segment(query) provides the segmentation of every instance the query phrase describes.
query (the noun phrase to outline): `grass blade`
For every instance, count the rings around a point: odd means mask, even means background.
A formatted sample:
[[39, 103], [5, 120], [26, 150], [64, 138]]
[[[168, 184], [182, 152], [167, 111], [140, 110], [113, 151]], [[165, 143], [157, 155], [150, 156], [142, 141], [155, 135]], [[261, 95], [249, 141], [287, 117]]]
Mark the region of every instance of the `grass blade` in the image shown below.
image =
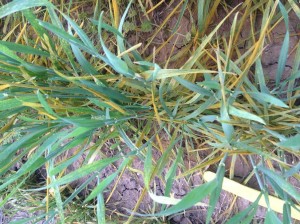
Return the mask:
[[299, 138], [300, 140], [300, 134], [298, 134], [294, 136], [282, 141], [279, 144], [278, 142], [278, 146], [291, 149], [296, 152], [299, 152], [300, 150], [300, 143]]
[[102, 27], [102, 19], [103, 13], [101, 13], [98, 23], [98, 32], [100, 40], [101, 45], [106, 55], [109, 62], [109, 64], [113, 69], [119, 73], [129, 77], [133, 77], [134, 76], [133, 72], [129, 70], [129, 68], [125, 62], [116, 56], [106, 47], [104, 42], [102, 38], [102, 31], [101, 33]]
[[120, 172], [130, 161], [129, 157], [128, 159], [127, 157], [122, 163], [120, 167], [119, 167], [117, 171], [107, 177], [98, 183], [98, 184], [84, 201], [83, 203], [86, 203], [99, 195], [100, 194], [101, 196], [103, 191], [109, 184], [113, 183], [112, 182], [117, 176]]
[[173, 206], [161, 212], [153, 214], [152, 216], [166, 216], [177, 213], [181, 211], [185, 210], [193, 206], [200, 201], [213, 192], [217, 185], [217, 181], [215, 180], [206, 183], [190, 191], [180, 202]]
[[272, 96], [272, 95], [265, 93], [255, 92], [257, 93], [253, 92], [248, 92], [249, 96], [250, 95], [257, 100], [260, 101], [266, 102], [279, 107], [285, 108], [289, 108], [288, 105], [287, 105], [281, 100], [277, 98]]
[[270, 178], [283, 190], [292, 197], [299, 201], [300, 201], [300, 195], [294, 187], [288, 182], [285, 179], [278, 175], [273, 171], [266, 169], [263, 167], [258, 167], [259, 170]]
[[0, 8], [0, 19], [1, 19], [6, 16], [29, 8], [40, 6], [44, 6], [51, 7], [53, 6], [49, 1], [45, 0], [37, 0], [33, 1], [29, 0], [15, 0], [11, 2], [6, 4]]
[[276, 82], [276, 86], [279, 86], [280, 82], [284, 72], [286, 63], [288, 57], [289, 43], [290, 36], [289, 31], [289, 26], [288, 15], [286, 10], [283, 4], [279, 1], [279, 6], [281, 13], [282, 13], [286, 28], [286, 32], [282, 45], [278, 61], [278, 69], [277, 69], [275, 78]]
[[119, 157], [114, 157], [110, 158], [106, 158], [86, 165], [66, 175], [61, 178], [50, 184], [46, 187], [40, 188], [40, 190], [42, 189], [49, 188], [66, 184], [78, 179], [82, 177], [84, 177], [91, 173], [95, 171], [98, 171], [102, 169], [112, 163], [120, 159]]
[[258, 207], [258, 203], [261, 198], [262, 194], [260, 194], [260, 195], [249, 207], [235, 215], [225, 223], [228, 224], [234, 224], [238, 223], [249, 224], [253, 221], [253, 218], [256, 213]]
[[229, 106], [229, 113], [230, 115], [246, 119], [254, 121], [256, 121], [262, 124], [266, 124], [264, 120], [261, 118], [244, 110], [241, 110], [236, 108], [232, 106]]
[[222, 190], [223, 180], [225, 173], [225, 161], [227, 157], [227, 154], [225, 154], [225, 155], [221, 161], [220, 162], [216, 176], [217, 185], [215, 189], [213, 194], [210, 195], [209, 206], [207, 212], [206, 219], [206, 223], [209, 224], [211, 220], [212, 215], [216, 207], [216, 205], [218, 201]]

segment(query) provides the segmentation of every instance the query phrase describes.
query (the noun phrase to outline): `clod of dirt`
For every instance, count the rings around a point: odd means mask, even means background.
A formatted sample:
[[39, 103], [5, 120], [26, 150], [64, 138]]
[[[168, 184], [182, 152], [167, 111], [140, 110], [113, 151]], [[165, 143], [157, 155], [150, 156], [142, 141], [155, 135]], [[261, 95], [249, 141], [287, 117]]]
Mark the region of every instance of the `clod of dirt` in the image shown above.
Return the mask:
[[[236, 177], [243, 178], [247, 177], [252, 170], [252, 167], [251, 167], [249, 162], [247, 158], [242, 156], [238, 155], [234, 163], [234, 176]], [[228, 158], [225, 162], [226, 171], [227, 170], [229, 170], [233, 163], [232, 158], [233, 157], [228, 157]]]

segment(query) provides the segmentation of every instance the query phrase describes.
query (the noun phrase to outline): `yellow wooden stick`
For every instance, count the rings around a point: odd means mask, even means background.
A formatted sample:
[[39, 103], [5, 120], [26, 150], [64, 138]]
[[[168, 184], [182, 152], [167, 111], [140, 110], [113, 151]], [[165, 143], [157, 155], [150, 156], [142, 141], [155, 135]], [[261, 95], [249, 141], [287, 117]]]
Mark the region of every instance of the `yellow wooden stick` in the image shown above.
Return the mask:
[[[222, 189], [245, 199], [251, 202], [254, 202], [258, 197], [260, 195], [260, 191], [251, 188], [224, 177], [223, 182]], [[276, 212], [281, 213], [283, 212], [283, 206], [285, 202], [282, 200], [278, 198], [273, 196], [269, 196], [269, 200], [271, 209]], [[208, 171], [204, 173], [204, 180], [208, 182], [209, 181], [213, 180], [216, 176], [216, 174], [212, 172]], [[291, 208], [291, 217], [295, 219], [300, 220], [300, 214], [297, 210], [292, 207]], [[268, 208], [267, 204], [263, 196], [259, 201], [258, 205]], [[298, 210], [300, 210], [300, 206], [296, 206]]]

